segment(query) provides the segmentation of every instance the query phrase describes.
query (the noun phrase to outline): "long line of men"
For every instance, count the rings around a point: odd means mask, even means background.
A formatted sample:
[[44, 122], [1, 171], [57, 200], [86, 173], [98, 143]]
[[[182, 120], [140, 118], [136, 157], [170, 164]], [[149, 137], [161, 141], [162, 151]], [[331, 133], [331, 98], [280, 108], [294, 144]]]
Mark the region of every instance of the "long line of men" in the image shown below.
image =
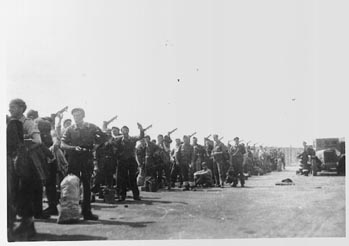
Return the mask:
[[[138, 123], [139, 135], [131, 138], [128, 126], [124, 126], [120, 129], [116, 126], [108, 130], [108, 126], [116, 117], [108, 121], [104, 121], [102, 129], [93, 124], [84, 121], [85, 111], [81, 108], [74, 108], [71, 112], [74, 120], [65, 120], [62, 127], [63, 114], [67, 107], [48, 117], [40, 117], [37, 111], [31, 110], [24, 116], [27, 107], [25, 102], [21, 99], [15, 99], [10, 102], [9, 109], [10, 115], [7, 119], [7, 151], [8, 235], [9, 239], [21, 237], [28, 238], [35, 235], [34, 219], [47, 219], [52, 215], [58, 215], [57, 206], [59, 202], [59, 184], [67, 174], [73, 174], [80, 178], [83, 189], [83, 200], [81, 206], [82, 215], [85, 220], [97, 220], [98, 216], [91, 212], [91, 202], [94, 198], [91, 193], [98, 193], [100, 199], [115, 186], [118, 201], [124, 201], [128, 190], [132, 191], [134, 200], [141, 200], [139, 189], [146, 191], [155, 191], [162, 188], [172, 189], [177, 185], [184, 190], [195, 190], [197, 186], [210, 187], [215, 186], [223, 188], [226, 184], [236, 188], [239, 181], [243, 187], [247, 176], [254, 175], [260, 175], [278, 169], [279, 164], [284, 162], [284, 155], [279, 149], [267, 150], [261, 146], [257, 149], [253, 146], [245, 146], [238, 137], [234, 138], [234, 144], [224, 145], [217, 134], [213, 135], [213, 141], [209, 136], [204, 139], [204, 145], [198, 144], [198, 139], [192, 135], [183, 136], [183, 139], [175, 139], [175, 146], [171, 149], [171, 135], [176, 129], [164, 135], [157, 135], [157, 142], [145, 134], [147, 129]], [[43, 186], [45, 186], [48, 207], [43, 211]], [[14, 228], [14, 222], [17, 215], [21, 217], [20, 224]]]

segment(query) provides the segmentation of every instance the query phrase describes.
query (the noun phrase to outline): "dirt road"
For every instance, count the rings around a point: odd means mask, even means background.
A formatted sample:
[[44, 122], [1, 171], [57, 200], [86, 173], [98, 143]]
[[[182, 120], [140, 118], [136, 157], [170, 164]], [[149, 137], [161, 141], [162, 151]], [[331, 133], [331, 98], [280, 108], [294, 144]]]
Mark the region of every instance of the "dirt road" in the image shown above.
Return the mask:
[[[93, 212], [100, 216], [100, 221], [82, 221], [78, 224], [72, 225], [62, 225], [56, 224], [56, 217], [46, 220], [36, 221], [37, 234], [34, 240], [115, 240], [178, 239], [212, 239], [235, 238], [298, 237], [345, 237], [345, 177], [333, 176], [304, 177], [295, 174], [295, 169], [289, 167], [287, 171], [273, 173], [262, 176], [254, 176], [248, 179], [245, 188], [223, 188], [199, 189], [195, 191], [162, 191], [154, 193], [146, 192], [141, 192], [142, 201], [136, 202], [129, 197], [124, 203], [106, 204], [99, 201], [93, 204]], [[278, 186], [274, 184], [285, 178], [291, 178], [296, 185], [290, 186]]]

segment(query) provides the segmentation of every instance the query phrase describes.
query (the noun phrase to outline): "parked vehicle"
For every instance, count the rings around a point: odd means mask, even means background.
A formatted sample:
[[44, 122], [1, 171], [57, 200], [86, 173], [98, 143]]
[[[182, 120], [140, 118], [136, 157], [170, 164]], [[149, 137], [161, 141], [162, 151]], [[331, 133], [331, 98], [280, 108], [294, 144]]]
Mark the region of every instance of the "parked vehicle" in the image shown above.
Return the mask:
[[344, 137], [341, 141], [340, 139], [340, 150], [341, 154], [339, 158], [338, 165], [337, 169], [338, 175], [344, 175], [345, 177], [345, 144]]
[[315, 152], [315, 156], [312, 157], [312, 172], [313, 176], [316, 176], [319, 172], [324, 171], [328, 171], [339, 172], [338, 165], [341, 153], [340, 152], [340, 143], [339, 138], [324, 138], [320, 139], [316, 139], [314, 142]]

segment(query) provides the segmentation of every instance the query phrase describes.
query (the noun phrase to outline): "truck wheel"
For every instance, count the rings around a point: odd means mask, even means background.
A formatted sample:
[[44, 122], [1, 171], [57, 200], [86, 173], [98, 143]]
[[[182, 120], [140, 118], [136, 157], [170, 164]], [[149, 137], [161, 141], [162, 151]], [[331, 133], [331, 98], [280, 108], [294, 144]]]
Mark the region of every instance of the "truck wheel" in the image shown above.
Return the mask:
[[342, 170], [344, 169], [339, 166], [337, 166], [337, 175], [340, 176], [346, 176], [344, 174], [346, 173]]

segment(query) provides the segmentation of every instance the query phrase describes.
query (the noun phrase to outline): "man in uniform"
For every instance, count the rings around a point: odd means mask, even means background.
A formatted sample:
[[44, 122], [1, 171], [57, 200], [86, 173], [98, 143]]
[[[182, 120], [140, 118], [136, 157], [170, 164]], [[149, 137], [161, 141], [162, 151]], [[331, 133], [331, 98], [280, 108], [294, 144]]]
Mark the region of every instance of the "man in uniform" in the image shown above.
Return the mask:
[[103, 143], [107, 138], [100, 128], [93, 124], [84, 121], [85, 111], [81, 108], [74, 108], [71, 112], [73, 116], [75, 123], [66, 130], [62, 138], [61, 147], [67, 151], [69, 167], [68, 168], [68, 173], [71, 173], [79, 177], [82, 182], [83, 188], [83, 194], [82, 213], [84, 220], [98, 220], [98, 216], [91, 213], [91, 189], [90, 184], [94, 166], [93, 163], [93, 151], [94, 145]]
[[232, 187], [236, 187], [238, 183], [238, 179], [239, 181], [240, 179], [241, 187], [244, 187], [245, 179], [244, 181], [243, 164], [243, 157], [246, 152], [244, 145], [240, 144], [239, 141], [239, 137], [234, 137], [235, 145], [231, 147], [230, 154], [231, 152], [231, 166], [233, 170], [233, 180]]
[[175, 187], [175, 182], [177, 181], [177, 177], [179, 177], [180, 187], [181, 187], [183, 182], [179, 165], [178, 161], [176, 161], [176, 156], [181, 144], [181, 140], [178, 138], [176, 139], [175, 140], [175, 146], [171, 151], [171, 160], [172, 164], [171, 171], [171, 186], [174, 187]]
[[158, 140], [158, 146], [160, 147], [161, 163], [158, 170], [158, 183], [160, 187], [160, 189], [163, 185], [163, 174], [165, 174], [168, 189], [171, 189], [171, 172], [170, 149], [170, 145], [172, 141], [169, 135], [165, 135], [165, 139], [162, 134], [159, 134], [157, 138]]
[[251, 150], [251, 146], [247, 145], [246, 152], [246, 154], [244, 156], [244, 172], [248, 173], [249, 176], [251, 176], [253, 169], [253, 154]]
[[219, 178], [218, 171], [214, 169], [214, 162], [212, 154], [212, 151], [214, 146], [214, 142], [208, 138], [206, 138], [204, 139], [205, 145], [205, 162], [209, 170], [210, 169], [212, 171], [213, 183], [215, 184], [219, 184]]
[[116, 158], [115, 151], [112, 142], [111, 130], [107, 130], [107, 138], [108, 138], [106, 142], [98, 146], [96, 150], [97, 169], [95, 185], [92, 190], [96, 193], [99, 192], [99, 198], [104, 198], [104, 191], [100, 189], [101, 184], [105, 185], [107, 190], [113, 188], [113, 176], [116, 171]]
[[[54, 125], [51, 124], [51, 117], [39, 117], [38, 112], [34, 110], [31, 110], [27, 113], [27, 117], [33, 119], [39, 130], [42, 142], [41, 148], [45, 154], [46, 158], [42, 158], [44, 163], [46, 175], [45, 186], [46, 195], [48, 202], [48, 206], [42, 213], [42, 218], [47, 218], [51, 215], [58, 215], [57, 205], [58, 203], [58, 196], [57, 189], [56, 185], [57, 183], [56, 179], [58, 170], [57, 161], [52, 153], [49, 149], [53, 144], [53, 141], [51, 133]], [[37, 205], [39, 213], [41, 215], [42, 206]], [[43, 200], [39, 197], [40, 202]]]
[[150, 138], [149, 136], [145, 136], [145, 138], [138, 141], [135, 148], [136, 148], [136, 155], [135, 155], [138, 166], [139, 174], [138, 172], [137, 181], [137, 185], [140, 186], [144, 186], [145, 177], [146, 177], [145, 161], [145, 157], [146, 153], [145, 154], [146, 144], [145, 139], [148, 138], [150, 142]]
[[200, 171], [202, 169], [201, 165], [205, 158], [205, 150], [203, 146], [198, 144], [197, 142], [197, 138], [195, 137], [193, 137], [192, 142], [193, 149], [194, 161], [194, 172]]
[[137, 173], [138, 165], [135, 156], [135, 149], [137, 141], [138, 141], [144, 138], [144, 132], [143, 128], [141, 124], [137, 123], [138, 127], [140, 131], [140, 135], [136, 137], [129, 136], [129, 128], [126, 126], [121, 127], [122, 137], [118, 138], [115, 143], [118, 154], [117, 181], [117, 185], [119, 189], [119, 202], [126, 200], [127, 185], [129, 184], [132, 191], [134, 200], [141, 200], [139, 194], [137, 183]]
[[120, 129], [117, 127], [113, 126], [111, 129], [111, 133], [114, 141], [115, 140], [121, 135], [120, 133]]
[[309, 156], [315, 156], [315, 152], [313, 148], [307, 145], [307, 144], [304, 140], [303, 144], [303, 148], [304, 148], [302, 153], [301, 154], [297, 156], [300, 160], [301, 158], [301, 163], [304, 169], [306, 169], [310, 170], [311, 168], [310, 164], [309, 163]]
[[158, 176], [158, 172], [161, 168], [159, 167], [161, 166], [163, 161], [161, 158], [161, 152], [163, 152], [163, 150], [157, 145], [153, 143], [150, 139], [150, 137], [146, 137], [145, 140], [145, 164], [146, 182], [151, 182], [155, 184], [156, 188], [156, 190], [152, 190], [152, 191], [156, 191], [159, 187]]
[[13, 118], [9, 118], [7, 122], [7, 224], [8, 242], [16, 241], [13, 235], [13, 228], [16, 217], [16, 195], [18, 191], [18, 177], [16, 173], [15, 167], [21, 164], [24, 164], [23, 155], [24, 157], [24, 143], [23, 124], [17, 119]]
[[33, 218], [37, 199], [37, 195], [42, 195], [42, 190], [43, 170], [37, 165], [35, 165], [31, 157], [33, 156], [34, 152], [41, 144], [40, 132], [32, 119], [27, 118], [23, 115], [27, 107], [25, 102], [21, 99], [15, 99], [10, 102], [9, 109], [12, 119], [19, 120], [23, 125], [24, 142], [26, 146], [26, 154], [23, 159], [23, 165], [17, 167], [22, 167], [16, 170], [16, 172], [19, 177], [19, 184], [16, 196], [17, 213], [21, 217], [21, 221], [18, 227], [15, 228], [13, 232], [15, 236], [26, 240], [36, 234]]
[[43, 216], [48, 217], [51, 215], [58, 215], [57, 205], [58, 203], [58, 197], [56, 185], [57, 167], [57, 161], [52, 157], [54, 157], [52, 153], [49, 149], [53, 144], [51, 133], [51, 124], [48, 118], [39, 118], [35, 119], [35, 122], [38, 126], [40, 133], [42, 141], [42, 147], [48, 158], [46, 158], [44, 165], [47, 166], [46, 171], [47, 171], [47, 175], [45, 184], [46, 194], [49, 206], [43, 211]]
[[184, 190], [189, 190], [190, 188], [193, 189], [195, 185], [194, 180], [193, 171], [194, 157], [193, 152], [193, 148], [190, 144], [190, 137], [185, 135], [183, 138], [183, 144], [181, 144], [176, 154], [176, 160], [179, 164], [179, 165], [184, 186]]
[[214, 133], [213, 138], [214, 142], [214, 146], [212, 151], [212, 155], [214, 158], [214, 165], [216, 166], [218, 174], [219, 180], [218, 179], [219, 182], [215, 184], [219, 187], [224, 187], [225, 173], [225, 166], [224, 168], [225, 163], [224, 152], [226, 151], [226, 147], [219, 139], [218, 135]]

